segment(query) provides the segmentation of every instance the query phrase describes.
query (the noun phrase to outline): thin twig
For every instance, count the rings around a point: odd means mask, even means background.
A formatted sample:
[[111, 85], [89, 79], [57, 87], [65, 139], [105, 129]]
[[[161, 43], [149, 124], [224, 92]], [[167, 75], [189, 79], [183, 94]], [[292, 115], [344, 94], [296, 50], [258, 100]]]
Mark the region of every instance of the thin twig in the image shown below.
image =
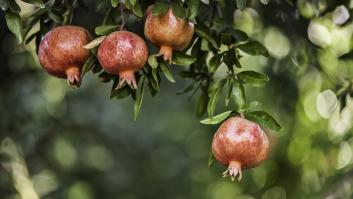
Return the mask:
[[124, 11], [123, 2], [124, 1], [120, 0], [120, 10], [121, 14], [120, 12], [122, 21], [121, 25], [120, 30], [123, 30], [125, 25]]

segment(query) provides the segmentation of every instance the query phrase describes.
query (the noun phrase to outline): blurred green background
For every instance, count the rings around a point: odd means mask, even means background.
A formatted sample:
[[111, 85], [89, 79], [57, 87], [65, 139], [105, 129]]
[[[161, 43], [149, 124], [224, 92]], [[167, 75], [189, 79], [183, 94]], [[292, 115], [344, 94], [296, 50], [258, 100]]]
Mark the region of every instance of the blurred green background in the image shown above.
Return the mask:
[[[353, 136], [352, 132], [353, 110], [350, 94], [353, 74], [352, 45], [353, 21], [345, 19], [353, 7], [353, 1], [306, 0], [290, 1], [271, 0], [267, 6], [255, 1], [249, 1], [250, 8], [234, 11], [233, 18], [234, 27], [241, 29], [264, 44], [270, 52], [271, 58], [245, 56], [240, 60], [245, 68], [264, 72], [270, 76], [269, 85], [259, 88], [246, 88], [248, 98], [262, 102], [262, 109], [272, 114], [284, 129], [279, 132], [269, 132], [271, 150], [269, 159], [257, 168], [245, 171], [242, 182], [232, 182], [221, 177], [224, 166], [216, 164], [210, 169], [207, 165], [212, 137], [218, 126], [201, 125], [194, 112], [194, 99], [187, 95], [175, 95], [187, 85], [189, 81], [177, 77], [176, 85], [163, 80], [161, 92], [152, 99], [147, 92], [138, 121], [133, 121], [133, 100], [129, 98], [118, 100], [109, 100], [111, 83], [102, 84], [96, 75], [87, 74], [80, 89], [69, 88], [64, 80], [51, 77], [42, 70], [35, 55], [35, 45], [17, 46], [15, 37], [7, 29], [3, 13], [0, 13], [0, 138], [1, 142], [0, 151], [0, 199], [35, 199], [39, 197], [45, 199], [65, 198], [70, 199], [149, 199], [167, 198], [172, 199], [243, 199], [328, 198], [353, 198]], [[103, 14], [95, 12], [94, 1], [90, 0], [88, 9], [76, 8], [73, 24], [84, 26], [92, 32], [101, 21]], [[222, 76], [224, 72], [221, 68], [218, 75]], [[181, 68], [174, 68], [175, 75]]]

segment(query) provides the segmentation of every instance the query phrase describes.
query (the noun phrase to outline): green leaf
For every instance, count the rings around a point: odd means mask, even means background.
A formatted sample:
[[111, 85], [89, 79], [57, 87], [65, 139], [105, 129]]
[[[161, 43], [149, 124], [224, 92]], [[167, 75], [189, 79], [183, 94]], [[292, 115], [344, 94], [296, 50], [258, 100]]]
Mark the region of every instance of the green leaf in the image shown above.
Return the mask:
[[177, 65], [188, 65], [193, 64], [196, 60], [196, 58], [192, 56], [186, 54], [179, 51], [175, 51], [173, 52], [173, 56], [172, 60], [174, 64], [175, 63]]
[[95, 28], [95, 32], [96, 34], [101, 36], [103, 35], [107, 35], [117, 30], [119, 26], [115, 25], [101, 25], [103, 26], [98, 26]]
[[137, 2], [137, 0], [129, 0], [129, 1], [131, 5], [135, 5]]
[[236, 2], [237, 8], [242, 10], [243, 9], [246, 7], [247, 0], [236, 0]]
[[244, 109], [245, 112], [248, 112], [253, 110], [262, 104], [256, 101], [254, 101], [249, 104], [246, 104], [243, 109]]
[[127, 85], [124, 86], [118, 89], [116, 89], [116, 87], [118, 83], [118, 81], [115, 81], [112, 88], [111, 92], [110, 99], [121, 99], [126, 97], [130, 95], [132, 92], [131, 88]]
[[158, 64], [156, 56], [154, 54], [150, 54], [152, 55], [149, 55], [148, 59], [148, 63], [151, 67], [152, 68], [154, 69], [158, 67]]
[[204, 124], [217, 124], [225, 120], [232, 112], [233, 111], [229, 111], [225, 112], [213, 117], [214, 118], [208, 118], [201, 121], [200, 122]]
[[254, 86], [261, 86], [267, 83], [269, 80], [268, 76], [264, 74], [254, 71], [244, 71], [237, 74], [238, 78], [242, 81], [242, 83], [248, 84]]
[[175, 80], [172, 73], [170, 68], [168, 64], [164, 61], [163, 60], [160, 64], [161, 69], [165, 76], [170, 82], [175, 83]]
[[154, 79], [157, 83], [158, 85], [158, 78], [157, 69], [156, 68], [152, 68], [152, 75]]
[[244, 89], [242, 85], [238, 80], [234, 79], [232, 79], [232, 85], [233, 85], [230, 91], [230, 101], [231, 101], [233, 106], [235, 107], [238, 112], [242, 112], [246, 104], [246, 101]]
[[39, 8], [32, 13], [30, 17], [31, 17], [35, 18], [40, 16], [49, 11], [54, 5], [55, 4], [55, 0], [49, 0], [49, 1], [45, 3], [45, 8]]
[[42, 1], [43, 0], [22, 0], [22, 1], [33, 5], [40, 8], [44, 8], [45, 6]]
[[198, 14], [199, 2], [201, 1], [197, 0], [189, 0], [188, 5], [188, 19], [190, 20], [194, 20], [195, 18]]
[[226, 45], [230, 45], [232, 42], [232, 36], [228, 33], [221, 33], [221, 43]]
[[145, 78], [146, 77], [142, 76], [139, 81], [137, 90], [135, 91], [137, 92], [136, 95], [136, 100], [134, 106], [134, 120], [136, 121], [137, 118], [139, 114], [141, 107], [143, 99], [144, 91], [144, 86]]
[[161, 15], [165, 14], [168, 10], [170, 6], [170, 4], [166, 3], [158, 2], [154, 4], [152, 8], [152, 13], [154, 16]]
[[244, 32], [238, 29], [230, 29], [229, 31], [233, 37], [237, 42], [243, 42], [248, 40], [248, 35]]
[[187, 13], [186, 13], [184, 8], [179, 4], [181, 3], [174, 2], [173, 4], [172, 2], [172, 6], [173, 14], [178, 17], [184, 19], [187, 15]]
[[100, 37], [99, 37], [93, 40], [87, 44], [83, 46], [83, 48], [88, 49], [92, 49], [96, 47], [102, 43], [106, 36], [102, 36]]
[[135, 16], [136, 14], [136, 16], [141, 18], [143, 15], [141, 8], [139, 4], [139, 3], [136, 2], [132, 7], [132, 11]]
[[208, 166], [209, 168], [212, 167], [213, 163], [214, 165], [215, 159], [215, 158], [211, 150], [208, 161]]
[[260, 43], [256, 41], [249, 41], [249, 42], [242, 44], [238, 45], [237, 47], [248, 54], [253, 55], [262, 55], [266, 57], [270, 56], [269, 55], [267, 49]]
[[5, 15], [7, 25], [10, 31], [16, 36], [18, 43], [20, 43], [20, 45], [23, 41], [23, 30], [21, 18], [19, 14], [11, 12], [12, 11], [8, 10]]
[[9, 0], [0, 0], [0, 6], [3, 11], [5, 11], [10, 7], [10, 3]]
[[111, 3], [112, 7], [116, 8], [118, 6], [119, 2], [119, 0], [111, 0]]
[[222, 90], [224, 83], [224, 81], [221, 81], [218, 86], [214, 89], [210, 90], [209, 97], [209, 99], [207, 107], [208, 116], [211, 118], [213, 118], [214, 113], [218, 100], [220, 94]]
[[209, 44], [209, 43], [206, 39], [202, 39], [201, 44], [201, 48], [199, 48], [203, 51], [210, 51]]
[[19, 14], [21, 12], [21, 8], [20, 7], [15, 0], [11, 0], [10, 3], [10, 7], [9, 8], [11, 12]]
[[207, 106], [208, 102], [209, 99], [207, 94], [206, 92], [202, 92], [199, 96], [196, 101], [196, 113], [197, 117], [202, 117], [200, 116], [204, 115], [207, 110]]
[[237, 59], [234, 49], [232, 49], [230, 50], [224, 54], [223, 58], [224, 62], [228, 67], [228, 68], [230, 71], [234, 71], [234, 68], [233, 67], [237, 61]]
[[209, 65], [209, 72], [211, 73], [215, 72], [219, 65], [221, 64], [222, 54], [218, 54], [214, 55], [210, 60]]
[[91, 70], [94, 65], [94, 64], [97, 59], [97, 57], [93, 54], [90, 55], [90, 56], [85, 62], [82, 68], [82, 72], [81, 76], [83, 77], [85, 74], [86, 73], [90, 70]]
[[202, 25], [198, 24], [196, 27], [195, 32], [197, 35], [205, 39], [210, 42], [213, 46], [214, 48], [218, 49], [218, 45], [216, 41], [213, 37], [211, 32], [210, 32], [209, 28], [206, 27]]
[[276, 131], [278, 131], [282, 128], [281, 127], [279, 124], [272, 116], [265, 112], [261, 111], [255, 111], [251, 112], [245, 113], [245, 117], [250, 120], [255, 122], [266, 128]]

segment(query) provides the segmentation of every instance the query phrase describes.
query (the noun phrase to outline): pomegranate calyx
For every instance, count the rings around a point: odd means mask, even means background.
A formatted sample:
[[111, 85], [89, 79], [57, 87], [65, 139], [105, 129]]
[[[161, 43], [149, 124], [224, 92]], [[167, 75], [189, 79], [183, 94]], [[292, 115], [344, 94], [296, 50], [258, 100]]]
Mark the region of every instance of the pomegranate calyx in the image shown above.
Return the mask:
[[119, 81], [118, 85], [116, 89], [118, 89], [122, 87], [127, 83], [132, 89], [136, 89], [137, 87], [137, 85], [136, 80], [134, 76], [134, 72], [129, 70], [125, 70], [127, 71], [123, 71], [119, 73]]
[[81, 83], [81, 76], [80, 69], [78, 67], [74, 66], [73, 67], [69, 67], [65, 72], [67, 77], [67, 81], [70, 86], [76, 87], [80, 87]]
[[224, 178], [226, 177], [230, 177], [232, 181], [234, 181], [236, 176], [238, 176], [238, 181], [241, 181], [242, 177], [241, 163], [237, 161], [231, 161], [228, 166], [228, 169], [224, 172], [222, 173]]
[[160, 49], [159, 53], [155, 56], [159, 57], [157, 56], [163, 56], [163, 58], [166, 62], [167, 60], [170, 65], [172, 62], [172, 56], [173, 48], [170, 46], [169, 46], [164, 45], [160, 47]]

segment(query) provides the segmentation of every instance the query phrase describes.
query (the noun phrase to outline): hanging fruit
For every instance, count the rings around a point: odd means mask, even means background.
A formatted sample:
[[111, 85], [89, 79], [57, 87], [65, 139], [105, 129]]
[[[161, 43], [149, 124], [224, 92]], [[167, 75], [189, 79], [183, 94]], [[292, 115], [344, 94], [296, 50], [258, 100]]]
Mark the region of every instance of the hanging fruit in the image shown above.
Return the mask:
[[69, 85], [79, 87], [81, 83], [81, 70], [84, 63], [90, 55], [90, 51], [82, 47], [90, 42], [92, 38], [90, 34], [86, 29], [76, 26], [67, 25], [54, 28], [46, 34], [40, 43], [39, 47], [38, 54], [39, 61], [42, 67], [50, 74], [57, 77], [62, 78], [66, 78]]
[[144, 33], [147, 39], [161, 48], [157, 56], [163, 56], [164, 60], [170, 63], [172, 62], [172, 54], [173, 50], [182, 50], [186, 48], [190, 43], [192, 39], [194, 31], [194, 24], [186, 19], [180, 18], [174, 15], [172, 8], [169, 8], [167, 12], [163, 14], [155, 16], [152, 12], [152, 7], [149, 7], [146, 12], [146, 19], [144, 29]]
[[135, 78], [134, 73], [143, 68], [147, 61], [148, 57], [148, 50], [146, 45], [143, 39], [138, 35], [128, 31], [115, 31], [107, 36], [100, 45], [98, 51], [98, 59], [102, 67], [106, 72], [110, 74], [119, 76], [119, 81], [118, 88], [123, 87], [126, 83], [132, 88], [136, 90], [137, 86]]
[[240, 182], [242, 175], [242, 169], [248, 169], [254, 167], [258, 165], [267, 158], [269, 149], [269, 142], [266, 134], [261, 128], [258, 124], [245, 119], [241, 117], [231, 117], [222, 123], [214, 136], [212, 144], [212, 151], [217, 161], [224, 165], [228, 166], [228, 168], [223, 174], [224, 177], [230, 176], [233, 181], [237, 175]]

